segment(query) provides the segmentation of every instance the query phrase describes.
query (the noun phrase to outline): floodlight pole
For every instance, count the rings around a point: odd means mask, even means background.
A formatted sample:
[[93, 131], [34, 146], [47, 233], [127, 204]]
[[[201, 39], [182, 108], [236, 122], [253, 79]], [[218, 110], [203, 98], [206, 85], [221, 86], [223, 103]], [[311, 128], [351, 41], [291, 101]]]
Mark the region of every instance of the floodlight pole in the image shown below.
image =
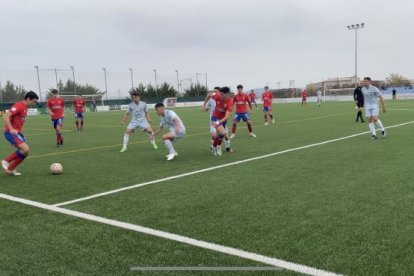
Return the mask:
[[134, 89], [133, 73], [133, 69], [131, 68], [129, 68], [131, 80], [131, 91], [135, 90]]
[[41, 93], [40, 77], [39, 72], [39, 67], [35, 65], [34, 67], [35, 67], [37, 74], [38, 85], [39, 95], [39, 101], [41, 101], [42, 100]]
[[175, 70], [177, 77], [177, 90], [180, 94], [180, 88], [179, 73], [177, 69]]
[[70, 67], [72, 71], [74, 86], [74, 93], [76, 96], [76, 82], [75, 77], [74, 66], [70, 66]]
[[354, 75], [355, 81], [355, 88], [356, 88], [358, 84], [357, 83], [357, 57], [358, 41], [357, 30], [365, 27], [365, 23], [360, 23], [362, 24], [355, 24], [349, 25], [347, 26], [348, 30], [355, 30], [355, 77]]
[[155, 69], [153, 69], [153, 71], [155, 75], [155, 86], [156, 98], [158, 98], [158, 91], [157, 76], [157, 70]]
[[[108, 95], [107, 80], [107, 72], [105, 67], [102, 67], [103, 73], [104, 71], [104, 75], [105, 89], [106, 99], [108, 102]], [[102, 106], [104, 105], [104, 101], [102, 96], [101, 100], [102, 102]]]

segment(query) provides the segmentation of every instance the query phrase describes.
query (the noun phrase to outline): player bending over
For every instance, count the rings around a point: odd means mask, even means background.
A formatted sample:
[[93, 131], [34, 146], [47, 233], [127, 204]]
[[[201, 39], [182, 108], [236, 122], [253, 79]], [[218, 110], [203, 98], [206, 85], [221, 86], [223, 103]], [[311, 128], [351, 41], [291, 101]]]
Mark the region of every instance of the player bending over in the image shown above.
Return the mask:
[[7, 175], [19, 176], [22, 174], [15, 170], [17, 166], [21, 164], [28, 155], [30, 149], [22, 132], [21, 133], [27, 114], [27, 108], [35, 106], [39, 98], [35, 92], [31, 91], [25, 94], [24, 100], [16, 103], [7, 111], [3, 117], [5, 123], [4, 126], [4, 133], [5, 137], [10, 143], [12, 145], [18, 149], [1, 161], [2, 166], [5, 171]]
[[157, 103], [155, 106], [156, 113], [161, 117], [159, 129], [155, 131], [153, 135], [155, 136], [162, 131], [163, 128], [165, 127], [169, 129], [169, 132], [163, 135], [162, 139], [169, 153], [166, 157], [168, 162], [172, 160], [179, 154], [175, 150], [173, 146], [172, 142], [176, 141], [184, 137], [186, 132], [185, 127], [182, 121], [174, 111], [165, 109], [164, 105], [161, 103]]
[[229, 96], [230, 90], [228, 87], [222, 87], [219, 93], [215, 92], [209, 93], [206, 97], [202, 107], [202, 111], [206, 112], [206, 105], [211, 97], [216, 103], [211, 120], [211, 124], [216, 130], [216, 136], [214, 140], [212, 153], [216, 156], [222, 156], [221, 146], [223, 139], [227, 136], [227, 132], [225, 126], [232, 113], [233, 105], [233, 101], [230, 95]]

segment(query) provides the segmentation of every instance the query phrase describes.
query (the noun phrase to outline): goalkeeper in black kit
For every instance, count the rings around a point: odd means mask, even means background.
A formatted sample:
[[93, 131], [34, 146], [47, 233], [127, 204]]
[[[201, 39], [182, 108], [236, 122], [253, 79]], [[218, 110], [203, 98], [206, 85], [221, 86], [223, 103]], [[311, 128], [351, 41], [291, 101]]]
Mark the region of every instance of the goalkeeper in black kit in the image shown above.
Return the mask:
[[362, 116], [362, 111], [364, 107], [364, 97], [362, 91], [362, 87], [360, 86], [358, 86], [354, 91], [353, 97], [356, 104], [357, 112], [356, 122], [358, 122], [360, 118], [361, 123], [363, 123], [365, 122]]

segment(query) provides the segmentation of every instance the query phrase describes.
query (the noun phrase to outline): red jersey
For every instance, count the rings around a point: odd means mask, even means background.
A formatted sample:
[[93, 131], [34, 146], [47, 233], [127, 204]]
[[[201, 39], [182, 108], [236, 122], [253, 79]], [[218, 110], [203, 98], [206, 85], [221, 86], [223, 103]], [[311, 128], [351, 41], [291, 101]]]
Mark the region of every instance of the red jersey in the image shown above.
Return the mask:
[[53, 97], [51, 98], [49, 98], [47, 102], [47, 106], [53, 113], [52, 119], [56, 120], [57, 119], [62, 118], [64, 113], [64, 101], [62, 98], [58, 97], [57, 98]]
[[255, 100], [256, 98], [256, 94], [253, 92], [252, 91], [249, 95], [250, 99], [251, 102]]
[[[25, 121], [25, 117], [27, 116], [27, 107], [24, 103], [23, 101], [15, 103], [10, 109], [9, 112], [11, 114], [10, 119], [11, 124], [13, 128], [19, 132], [21, 132], [23, 125]], [[4, 131], [10, 131], [10, 130], [6, 125], [4, 127]]]
[[247, 111], [247, 106], [248, 104], [251, 110], [251, 104], [250, 99], [246, 94], [242, 93], [243, 94], [238, 94], [234, 95], [233, 100], [233, 102], [236, 106], [236, 113], [246, 113]]
[[75, 99], [73, 103], [73, 104], [75, 108], [74, 112], [77, 113], [82, 113], [84, 109], [85, 103], [86, 102], [82, 99]]
[[264, 92], [262, 95], [263, 106], [266, 107], [270, 107], [272, 106], [273, 96], [271, 92]]
[[305, 99], [305, 101], [308, 95], [306, 91], [307, 90], [301, 92], [302, 99]]
[[219, 93], [213, 93], [212, 98], [216, 101], [216, 105], [214, 110], [212, 116], [218, 118], [216, 119], [221, 119], [225, 117], [226, 112], [232, 112], [233, 106], [233, 102], [232, 98], [228, 98], [228, 99], [224, 101], [222, 98], [222, 95]]

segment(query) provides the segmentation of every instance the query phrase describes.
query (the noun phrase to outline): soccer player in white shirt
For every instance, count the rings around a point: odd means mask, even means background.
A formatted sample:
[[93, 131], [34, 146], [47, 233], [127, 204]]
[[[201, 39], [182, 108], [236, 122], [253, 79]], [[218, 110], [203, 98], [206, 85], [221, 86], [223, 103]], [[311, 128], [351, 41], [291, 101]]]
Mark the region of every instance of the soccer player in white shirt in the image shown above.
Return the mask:
[[153, 135], [153, 131], [149, 123], [153, 121], [149, 117], [147, 105], [145, 102], [140, 101], [140, 96], [138, 92], [134, 92], [131, 94], [133, 103], [132, 101], [129, 106], [120, 124], [121, 125], [125, 124], [128, 118], [130, 113], [132, 114], [132, 118], [125, 132], [123, 142], [123, 146], [120, 152], [126, 152], [130, 134], [131, 134], [138, 128], [143, 131], [149, 134], [148, 138], [152, 145], [154, 149], [158, 149]]
[[381, 103], [384, 114], [386, 110], [384, 99], [381, 93], [377, 87], [371, 85], [371, 77], [365, 77], [363, 81], [363, 85], [362, 92], [364, 96], [365, 114], [369, 121], [369, 128], [372, 135], [372, 139], [377, 139], [375, 127], [374, 123], [381, 128], [382, 135], [385, 139], [386, 135], [386, 131], [379, 117], [379, 100]]
[[186, 130], [184, 125], [182, 121], [174, 111], [165, 109], [164, 105], [161, 103], [157, 103], [155, 106], [156, 113], [161, 117], [159, 129], [154, 132], [154, 136], [161, 132], [164, 127], [168, 128], [169, 132], [162, 136], [163, 141], [169, 153], [166, 157], [168, 162], [172, 160], [179, 154], [175, 150], [173, 146], [172, 142], [180, 139], [185, 136]]

